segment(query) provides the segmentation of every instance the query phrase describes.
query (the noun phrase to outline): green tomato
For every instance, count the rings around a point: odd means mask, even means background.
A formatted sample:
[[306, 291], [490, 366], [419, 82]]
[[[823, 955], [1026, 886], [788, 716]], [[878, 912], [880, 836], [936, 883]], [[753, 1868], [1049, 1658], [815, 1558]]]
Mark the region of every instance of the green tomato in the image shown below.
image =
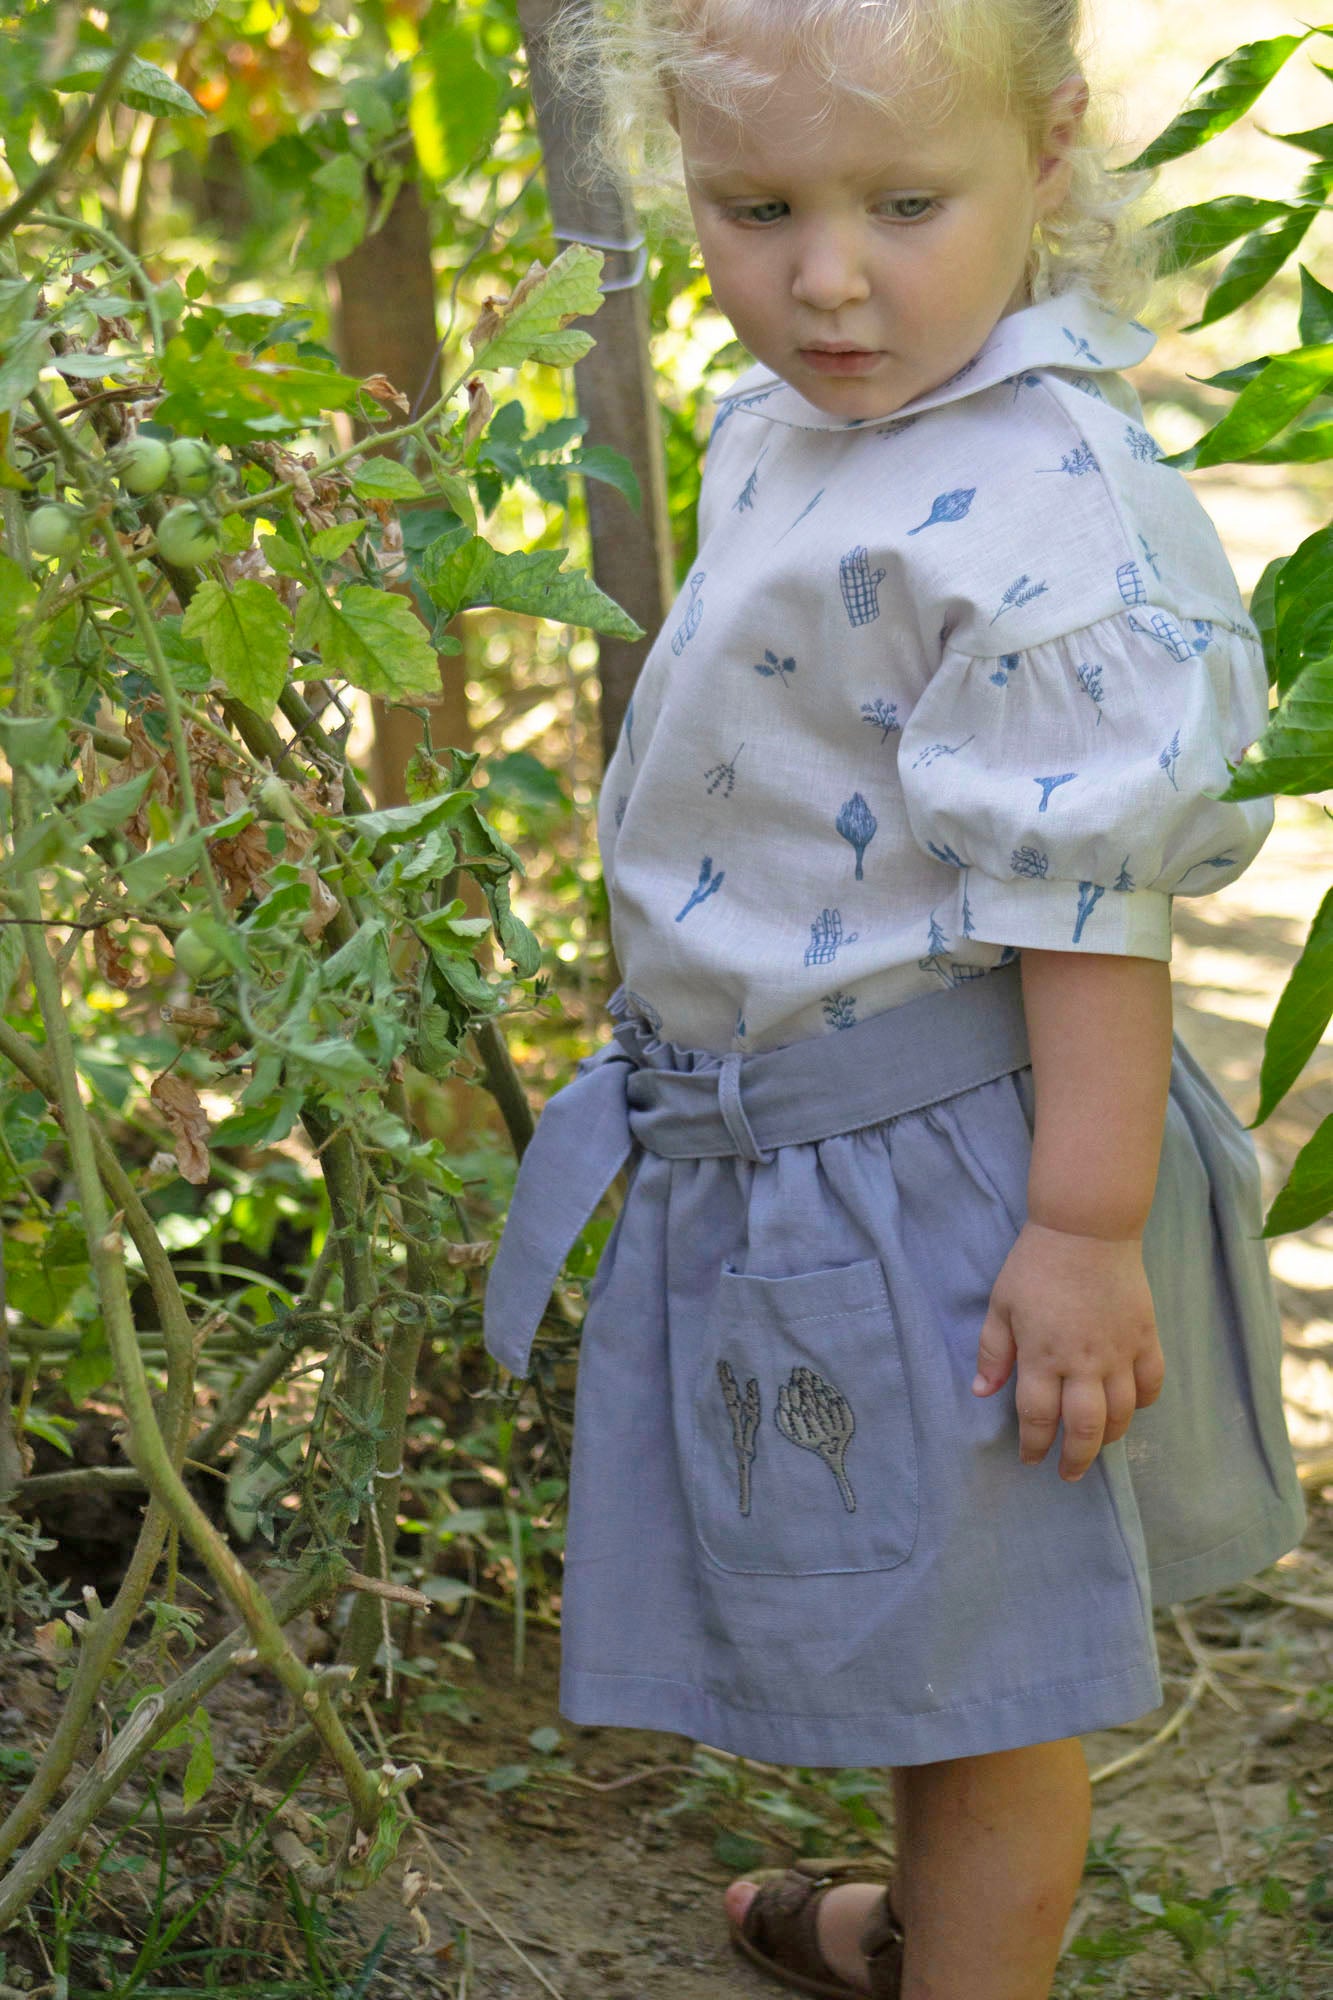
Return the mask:
[[199, 440], [191, 438], [181, 438], [173, 441], [168, 448], [170, 463], [170, 479], [173, 492], [191, 495], [202, 495], [210, 490], [217, 476], [217, 462], [210, 448]]
[[222, 537], [215, 523], [194, 502], [186, 502], [169, 509], [157, 527], [157, 540], [159, 551], [168, 563], [179, 568], [198, 567], [218, 555], [222, 545]]
[[28, 539], [33, 552], [41, 556], [67, 558], [77, 553], [83, 542], [83, 530], [80, 518], [70, 507], [57, 503], [45, 503], [30, 515], [27, 525]]
[[218, 949], [196, 930], [188, 927], [177, 935], [174, 946], [174, 955], [177, 966], [194, 982], [205, 983], [217, 979], [227, 970], [227, 959]]
[[128, 492], [138, 495], [147, 495], [158, 491], [165, 483], [172, 468], [171, 450], [163, 440], [140, 434], [115, 454], [115, 465], [121, 484]]

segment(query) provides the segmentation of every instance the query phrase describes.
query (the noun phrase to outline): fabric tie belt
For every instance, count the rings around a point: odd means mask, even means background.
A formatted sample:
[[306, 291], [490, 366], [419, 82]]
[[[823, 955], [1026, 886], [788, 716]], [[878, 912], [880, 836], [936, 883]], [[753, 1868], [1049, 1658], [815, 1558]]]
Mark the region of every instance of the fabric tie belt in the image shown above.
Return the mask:
[[488, 1278], [484, 1318], [486, 1347], [512, 1374], [527, 1375], [532, 1341], [567, 1255], [609, 1184], [637, 1146], [663, 1159], [736, 1157], [762, 1167], [783, 1146], [815, 1142], [880, 1124], [1029, 1066], [1018, 966], [1014, 965], [887, 1010], [851, 1027], [752, 1055], [693, 1056], [653, 1039], [639, 1023], [623, 1023], [600, 1052], [580, 1064], [575, 1079], [549, 1102], [521, 1162], [507, 1223]]

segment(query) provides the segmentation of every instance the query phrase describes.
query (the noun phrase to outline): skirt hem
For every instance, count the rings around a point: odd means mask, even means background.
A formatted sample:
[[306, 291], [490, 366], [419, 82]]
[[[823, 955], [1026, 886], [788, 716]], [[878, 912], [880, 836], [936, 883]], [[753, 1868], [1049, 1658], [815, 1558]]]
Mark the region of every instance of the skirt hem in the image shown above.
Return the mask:
[[1294, 1496], [1267, 1513], [1240, 1534], [1219, 1545], [1150, 1570], [1153, 1604], [1158, 1608], [1211, 1595], [1220, 1590], [1237, 1587], [1266, 1568], [1299, 1544], [1306, 1526], [1306, 1512], [1299, 1486], [1295, 1486]]

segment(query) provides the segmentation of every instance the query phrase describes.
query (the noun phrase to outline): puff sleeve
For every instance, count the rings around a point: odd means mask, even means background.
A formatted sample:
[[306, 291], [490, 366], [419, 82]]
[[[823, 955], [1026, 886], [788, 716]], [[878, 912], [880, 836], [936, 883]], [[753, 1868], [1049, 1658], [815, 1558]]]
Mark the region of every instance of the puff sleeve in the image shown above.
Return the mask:
[[1258, 851], [1273, 821], [1271, 800], [1219, 803], [1233, 764], [1262, 729], [1267, 713], [1266, 679], [1258, 636], [1244, 626], [1178, 617], [1151, 605], [1106, 618], [1021, 652], [982, 657], [948, 651], [902, 732], [899, 765], [909, 825], [921, 850], [956, 872], [957, 930], [977, 940], [1005, 946], [1170, 958], [1170, 898], [1213, 891], [1238, 876]]

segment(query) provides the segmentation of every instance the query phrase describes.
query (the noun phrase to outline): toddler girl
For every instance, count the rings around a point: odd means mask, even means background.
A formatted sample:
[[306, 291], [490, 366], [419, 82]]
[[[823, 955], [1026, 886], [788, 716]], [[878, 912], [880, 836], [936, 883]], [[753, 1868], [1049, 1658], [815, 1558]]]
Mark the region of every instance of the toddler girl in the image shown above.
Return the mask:
[[562, 1254], [625, 1161], [630, 1187], [594, 1284], [582, 1340], [566, 1565], [561, 1711], [575, 1722], [673, 1730], [744, 1756], [804, 1766], [894, 1766], [899, 1867], [887, 1890], [816, 1863], [726, 1893], [734, 1941], [778, 1980], [809, 1994], [1035, 2000], [1047, 1993], [1081, 1869], [1090, 1806], [1079, 1732], [1130, 1722], [1160, 1701], [1150, 1608], [1237, 1582], [1293, 1545], [1302, 1517], [1279, 1398], [1279, 1346], [1249, 1141], [1170, 1030], [1170, 898], [1215, 889], [1242, 871], [1268, 831], [1270, 807], [1217, 800], [1267, 708], [1262, 652], [1212, 528], [1180, 475], [1164, 467], [1121, 371], [1145, 357], [1153, 336], [1115, 309], [1128, 262], [1116, 189], [1083, 139], [1076, 0], [631, 0], [592, 27], [612, 105], [639, 102], [673, 135], [714, 299], [755, 360], [717, 410], [701, 497], [698, 558], [648, 658], [603, 790], [599, 828], [622, 986], [614, 1038], [549, 1107], [524, 1164], [487, 1300], [490, 1349], [519, 1374]]

